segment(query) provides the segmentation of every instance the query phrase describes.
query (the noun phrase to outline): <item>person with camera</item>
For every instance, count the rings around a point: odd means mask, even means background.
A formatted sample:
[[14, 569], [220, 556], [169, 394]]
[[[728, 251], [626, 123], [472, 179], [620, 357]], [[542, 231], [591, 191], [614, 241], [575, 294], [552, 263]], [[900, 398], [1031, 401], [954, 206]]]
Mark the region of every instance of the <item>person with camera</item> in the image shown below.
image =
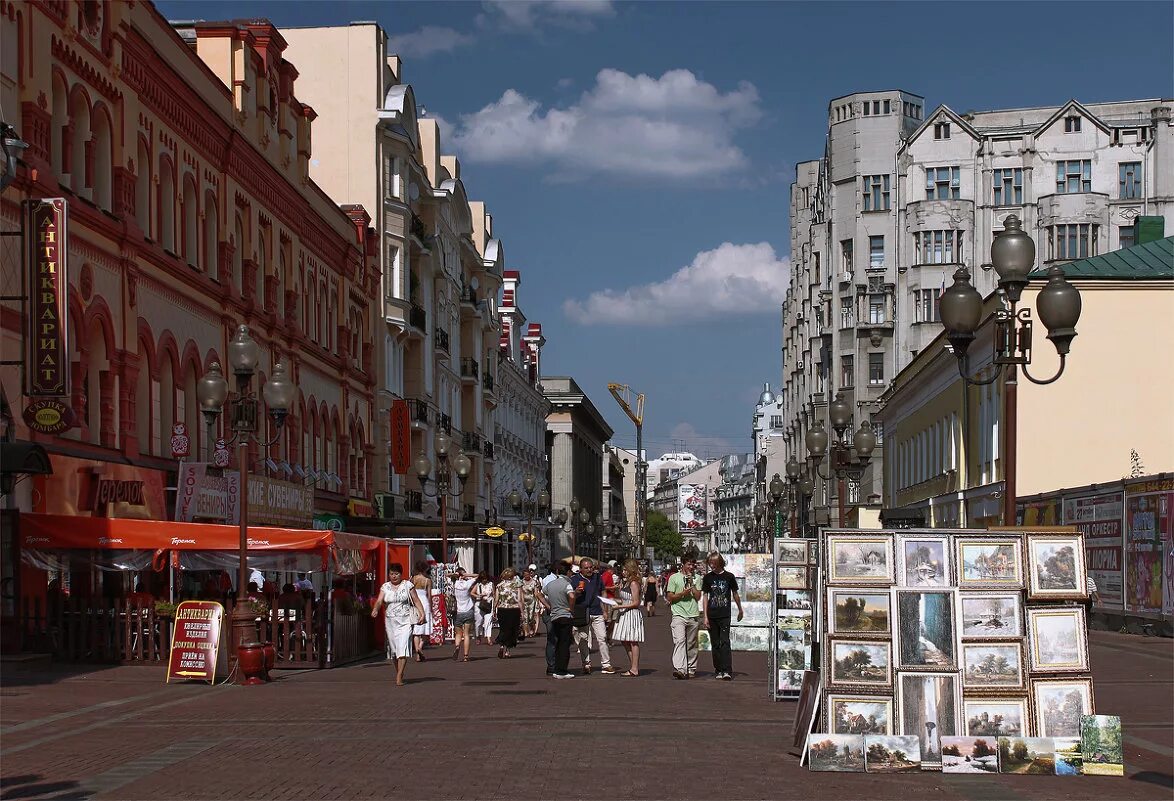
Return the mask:
[[672, 573], [666, 584], [666, 598], [670, 605], [671, 620], [670, 627], [673, 643], [673, 679], [688, 679], [696, 677], [700, 613], [698, 603], [701, 597], [701, 580], [695, 573], [695, 561], [687, 554], [682, 560], [681, 569]]

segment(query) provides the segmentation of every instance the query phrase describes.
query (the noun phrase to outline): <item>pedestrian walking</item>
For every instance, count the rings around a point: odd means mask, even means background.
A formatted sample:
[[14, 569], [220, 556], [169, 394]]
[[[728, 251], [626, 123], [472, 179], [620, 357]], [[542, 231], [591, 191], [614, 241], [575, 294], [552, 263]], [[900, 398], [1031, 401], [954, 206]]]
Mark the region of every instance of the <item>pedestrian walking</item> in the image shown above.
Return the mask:
[[658, 582], [650, 566], [641, 580], [644, 594], [643, 600], [646, 614], [650, 617], [655, 615], [655, 606], [658, 599]]
[[698, 652], [699, 614], [699, 601], [701, 597], [701, 578], [695, 574], [695, 561], [687, 555], [682, 561], [681, 570], [675, 572], [669, 577], [665, 595], [670, 607], [671, 616], [670, 627], [673, 643], [673, 678], [678, 679], [690, 679], [696, 676]]
[[540, 601], [549, 616], [547, 656], [548, 660], [547, 673], [557, 679], [567, 679], [575, 677], [569, 671], [569, 662], [573, 623], [573, 611], [576, 605], [576, 591], [567, 579], [569, 568], [565, 563], [556, 563], [553, 573], [555, 577], [545, 584]]
[[411, 583], [403, 580], [402, 564], [394, 563], [389, 566], [388, 581], [382, 585], [371, 613], [372, 618], [377, 618], [382, 608], [386, 606], [385, 617], [385, 630], [389, 658], [394, 659], [396, 664], [396, 686], [404, 685], [404, 671], [411, 648], [412, 631], [416, 621], [424, 619], [424, 609]]
[[644, 641], [644, 615], [641, 609], [642, 602], [641, 591], [643, 579], [639, 565], [635, 560], [629, 559], [623, 565], [622, 580], [619, 584], [619, 602], [615, 608], [618, 616], [612, 634], [613, 639], [622, 643], [629, 658], [629, 669], [619, 674], [626, 677], [639, 677], [640, 644]]
[[475, 619], [474, 635], [478, 643], [491, 644], [491, 639], [493, 620], [493, 605], [494, 583], [487, 571], [480, 571], [471, 595], [476, 602], [474, 609]]
[[427, 561], [421, 561], [416, 564], [414, 574], [411, 581], [415, 592], [425, 612], [423, 622], [413, 627], [413, 635], [414, 657], [417, 662], [427, 661], [423, 649], [430, 639], [432, 632], [431, 596], [432, 582], [429, 576], [429, 567]]
[[463, 661], [468, 662], [470, 653], [472, 632], [474, 621], [474, 607], [475, 603], [471, 593], [477, 581], [475, 577], [468, 575], [463, 567], [458, 567], [456, 571], [448, 576], [452, 582], [455, 601], [454, 636], [455, 649], [453, 656], [454, 661], [460, 658], [463, 645]]
[[555, 670], [556, 644], [556, 634], [553, 629], [550, 617], [550, 607], [546, 600], [545, 594], [548, 586], [559, 578], [558, 564], [551, 564], [547, 570], [547, 575], [543, 576], [540, 583], [539, 601], [542, 608], [542, 616], [546, 630], [546, 640], [545, 654], [547, 675], [553, 675]]
[[1086, 627], [1091, 629], [1093, 608], [1094, 604], [1099, 604], [1099, 594], [1098, 587], [1092, 576], [1086, 574], [1086, 584], [1087, 598], [1084, 603], [1086, 611]]
[[709, 554], [707, 560], [710, 570], [702, 581], [702, 596], [703, 624], [710, 633], [712, 656], [716, 679], [733, 680], [730, 641], [731, 609], [736, 603], [738, 610], [737, 621], [743, 620], [743, 611], [738, 589], [737, 579], [725, 569], [725, 559], [715, 550]]
[[498, 658], [511, 658], [510, 649], [516, 647], [520, 628], [523, 603], [523, 582], [517, 575], [513, 568], [506, 568], [502, 572], [494, 594], [493, 609], [493, 618], [500, 628], [496, 641], [499, 645]]
[[525, 638], [537, 636], [538, 630], [538, 620], [541, 607], [537, 597], [541, 589], [536, 573], [536, 565], [529, 565], [524, 572], [522, 582], [523, 599], [522, 634]]
[[610, 651], [607, 643], [606, 626], [602, 610], [604, 605], [600, 600], [603, 595], [604, 587], [601, 576], [597, 573], [594, 560], [584, 557], [579, 564], [580, 572], [571, 580], [576, 592], [576, 608], [582, 607], [584, 611], [575, 622], [574, 637], [586, 674], [591, 672], [590, 652], [593, 643], [598, 647], [601, 663], [601, 672], [608, 674], [616, 673], [610, 661]]

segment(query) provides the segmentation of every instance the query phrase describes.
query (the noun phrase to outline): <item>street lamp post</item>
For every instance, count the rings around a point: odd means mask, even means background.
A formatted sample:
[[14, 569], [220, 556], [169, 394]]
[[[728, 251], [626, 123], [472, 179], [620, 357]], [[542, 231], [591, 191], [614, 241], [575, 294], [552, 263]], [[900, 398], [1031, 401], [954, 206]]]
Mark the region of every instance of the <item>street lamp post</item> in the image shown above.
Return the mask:
[[517, 514], [525, 513], [527, 520], [526, 540], [528, 557], [527, 564], [533, 564], [533, 546], [534, 540], [533, 523], [534, 517], [541, 517], [542, 513], [549, 505], [549, 493], [544, 489], [539, 492], [537, 500], [533, 497], [536, 487], [536, 480], [532, 474], [526, 473], [523, 478], [523, 490], [525, 494], [525, 498], [515, 489], [511, 491], [508, 497], [508, 501]]
[[441, 558], [442, 568], [441, 591], [447, 586], [448, 543], [447, 538], [447, 498], [459, 498], [463, 493], [464, 484], [471, 470], [471, 461], [462, 451], [458, 450], [456, 457], [450, 460], [452, 444], [450, 437], [443, 433], [437, 433], [434, 439], [434, 449], [437, 460], [434, 492], [429, 492], [427, 487], [432, 468], [432, 464], [422, 449], [414, 461], [413, 469], [420, 483], [422, 494], [437, 498], [441, 520]]
[[248, 445], [254, 443], [266, 449], [278, 441], [297, 389], [289, 379], [285, 365], [279, 362], [274, 365], [272, 375], [262, 388], [262, 394], [274, 431], [270, 439], [259, 427], [259, 403], [250, 386], [260, 362], [260, 348], [250, 335], [248, 326], [240, 325], [228, 347], [229, 362], [237, 381], [236, 396], [230, 399], [228, 386], [218, 362], [213, 362], [197, 384], [197, 397], [210, 437], [214, 434], [215, 425], [227, 401], [230, 406], [232, 436], [225, 442], [238, 445], [239, 493], [239, 558], [236, 601], [232, 616], [232, 646], [229, 650], [230, 659], [235, 659], [236, 647], [255, 637], [254, 614], [245, 610], [244, 601], [248, 577], [247, 557], [248, 545], [248, 478], [249, 474]]
[[858, 483], [869, 463], [876, 444], [876, 438], [869, 421], [864, 420], [849, 442], [846, 438], [846, 433], [851, 421], [852, 411], [842, 392], [838, 392], [829, 407], [829, 415], [836, 438], [831, 444], [831, 475], [825, 475], [819, 471], [819, 466], [828, 450], [829, 442], [821, 420], [816, 420], [806, 434], [805, 442], [812, 472], [824, 480], [830, 480], [833, 474], [838, 480], [838, 524], [844, 527], [846, 514], [846, 481], [851, 480]]
[[[1018, 216], [1010, 215], [1004, 221], [1004, 230], [996, 235], [991, 247], [991, 266], [999, 276], [998, 283], [1004, 301], [985, 322], [982, 318], [983, 298], [970, 282], [970, 272], [963, 266], [954, 273], [954, 283], [941, 296], [939, 306], [941, 319], [958, 364], [959, 372], [966, 384], [974, 386], [991, 384], [999, 379], [1005, 367], [1003, 424], [1004, 432], [1004, 525], [1014, 525], [1016, 514], [1017, 391], [1019, 366], [1029, 381], [1039, 385], [1054, 383], [1063, 373], [1081, 311], [1080, 293], [1066, 278], [1063, 269], [1054, 264], [1047, 272], [1048, 282], [1040, 289], [1036, 301], [1036, 310], [1059, 357], [1059, 368], [1051, 378], [1037, 379], [1028, 372], [1032, 357], [1032, 317], [1030, 308], [1019, 309], [1018, 305], [1035, 261], [1036, 251], [1034, 240], [1022, 229]], [[969, 375], [967, 352], [979, 328], [990, 319], [995, 323], [993, 363], [996, 372], [982, 380]]]

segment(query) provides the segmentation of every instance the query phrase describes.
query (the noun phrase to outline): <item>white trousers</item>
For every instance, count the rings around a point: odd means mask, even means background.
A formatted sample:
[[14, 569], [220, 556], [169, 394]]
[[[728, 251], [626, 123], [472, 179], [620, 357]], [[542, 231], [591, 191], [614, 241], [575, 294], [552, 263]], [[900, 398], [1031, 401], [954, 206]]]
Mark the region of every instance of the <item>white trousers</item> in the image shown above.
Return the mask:
[[481, 612], [479, 605], [475, 605], [474, 609], [475, 615], [475, 621], [474, 637], [482, 637], [491, 638], [492, 633], [493, 621], [492, 612]]
[[588, 626], [574, 628], [574, 641], [578, 650], [584, 666], [589, 665], [591, 648], [597, 645], [600, 655], [601, 667], [611, 667], [610, 651], [606, 641], [606, 623], [603, 615], [590, 615]]
[[699, 619], [695, 617], [689, 618], [673, 615], [670, 624], [673, 643], [673, 650], [672, 654], [674, 670], [679, 673], [691, 675], [697, 672]]

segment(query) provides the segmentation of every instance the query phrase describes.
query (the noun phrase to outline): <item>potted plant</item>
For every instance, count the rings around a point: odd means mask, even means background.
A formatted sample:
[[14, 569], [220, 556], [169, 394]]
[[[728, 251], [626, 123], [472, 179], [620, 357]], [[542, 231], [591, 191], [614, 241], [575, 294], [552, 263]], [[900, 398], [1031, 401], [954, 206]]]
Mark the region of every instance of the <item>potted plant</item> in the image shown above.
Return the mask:
[[177, 608], [177, 604], [166, 601], [156, 601], [154, 604], [154, 612], [156, 617], [163, 619], [173, 619]]

